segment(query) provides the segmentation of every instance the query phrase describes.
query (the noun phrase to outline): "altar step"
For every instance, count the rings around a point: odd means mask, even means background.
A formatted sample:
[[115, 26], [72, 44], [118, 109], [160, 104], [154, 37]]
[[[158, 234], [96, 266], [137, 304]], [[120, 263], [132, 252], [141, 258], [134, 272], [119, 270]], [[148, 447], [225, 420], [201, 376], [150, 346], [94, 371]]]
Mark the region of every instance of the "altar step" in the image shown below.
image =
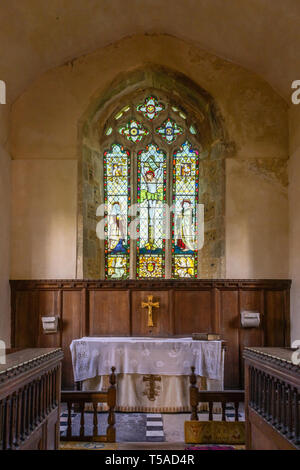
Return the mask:
[[[175, 441], [180, 442], [184, 442], [184, 421], [190, 419], [190, 414], [186, 413], [173, 414], [137, 413], [127, 413], [115, 412], [116, 424], [116, 441], [120, 443], [133, 442], [149, 443]], [[93, 435], [93, 412], [85, 412], [85, 435]], [[72, 434], [79, 435], [80, 431], [80, 413], [72, 412], [71, 416], [72, 422]], [[61, 417], [60, 431], [62, 436], [66, 436], [68, 413], [63, 410]], [[107, 424], [107, 413], [99, 412], [98, 419], [100, 433], [105, 432], [105, 428]], [[234, 407], [231, 405], [227, 405], [226, 410], [226, 421], [234, 421], [235, 417]], [[202, 411], [199, 414], [199, 421], [208, 421], [208, 412]], [[214, 413], [214, 421], [221, 420], [221, 413]], [[240, 421], [244, 421], [244, 412], [241, 408], [239, 415]]]

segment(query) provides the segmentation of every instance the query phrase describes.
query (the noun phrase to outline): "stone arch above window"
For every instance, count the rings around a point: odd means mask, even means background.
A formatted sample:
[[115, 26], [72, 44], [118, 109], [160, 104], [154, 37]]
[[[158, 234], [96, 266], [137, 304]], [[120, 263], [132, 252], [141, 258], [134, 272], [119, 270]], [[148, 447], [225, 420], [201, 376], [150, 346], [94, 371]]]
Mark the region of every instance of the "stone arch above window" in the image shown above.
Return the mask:
[[[163, 70], [136, 72], [134, 88], [129, 79], [120, 81], [106, 96], [102, 96], [81, 127], [82, 158], [79, 167], [78, 256], [78, 277], [115, 279], [122, 278], [219, 278], [225, 276], [225, 242], [224, 215], [225, 184], [224, 159], [227, 147], [222, 119], [212, 98], [184, 77]], [[195, 206], [197, 202], [204, 205], [204, 247], [200, 250], [193, 249], [187, 230], [190, 219], [195, 224]], [[128, 207], [137, 201], [140, 205], [139, 235], [137, 241], [128, 237], [128, 224], [134, 217], [128, 219]], [[170, 227], [161, 228], [164, 217], [164, 203], [175, 207]], [[96, 232], [97, 224], [106, 217], [107, 230], [105, 239], [99, 239]], [[109, 213], [99, 210], [99, 205], [109, 204]], [[112, 174], [119, 183], [111, 193], [113, 185]], [[184, 186], [179, 184], [180, 172], [183, 177]], [[117, 89], [118, 93], [112, 97], [111, 92]], [[190, 214], [189, 221], [185, 214]]]

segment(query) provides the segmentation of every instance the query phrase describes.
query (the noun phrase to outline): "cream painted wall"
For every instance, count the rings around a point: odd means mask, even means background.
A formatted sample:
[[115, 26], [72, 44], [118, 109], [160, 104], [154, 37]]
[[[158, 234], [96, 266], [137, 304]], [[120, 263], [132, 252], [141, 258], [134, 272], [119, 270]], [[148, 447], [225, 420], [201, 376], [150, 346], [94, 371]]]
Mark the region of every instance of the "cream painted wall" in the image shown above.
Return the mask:
[[292, 280], [291, 301], [291, 340], [300, 339], [300, 105], [292, 105], [290, 111], [290, 149], [289, 172], [289, 206], [290, 228], [290, 276]]
[[288, 206], [285, 190], [270, 171], [264, 171], [262, 176], [249, 168], [249, 161], [254, 160], [283, 162], [283, 168], [288, 156], [288, 120], [287, 105], [268, 84], [249, 71], [200, 50], [189, 43], [172, 37], [156, 35], [140, 36], [127, 38], [67, 64], [49, 71], [37, 79], [18, 99], [13, 105], [10, 144], [13, 157], [13, 200], [12, 267], [11, 274], [13, 278], [75, 277], [75, 245], [76, 220], [75, 209], [76, 178], [73, 173], [63, 174], [68, 171], [66, 159], [70, 159], [71, 165], [75, 165], [74, 160], [80, 157], [78, 141], [78, 124], [93, 101], [99, 99], [118, 75], [150, 63], [161, 65], [184, 73], [212, 95], [220, 108], [229, 137], [233, 143], [227, 168], [226, 233], [227, 243], [227, 277], [234, 278], [288, 277], [288, 224], [287, 220]]
[[12, 241], [11, 278], [15, 279], [48, 278], [76, 278], [76, 225], [77, 203], [77, 161], [67, 160], [14, 160], [12, 164]]
[[288, 229], [288, 199], [287, 188], [281, 186], [278, 181], [250, 168], [245, 160], [226, 159], [226, 278], [288, 278], [289, 274], [288, 267], [289, 240]]
[[11, 160], [6, 148], [8, 136], [8, 105], [0, 105], [0, 340], [4, 340], [9, 347], [10, 343], [10, 295], [9, 282], [10, 260], [10, 180]]

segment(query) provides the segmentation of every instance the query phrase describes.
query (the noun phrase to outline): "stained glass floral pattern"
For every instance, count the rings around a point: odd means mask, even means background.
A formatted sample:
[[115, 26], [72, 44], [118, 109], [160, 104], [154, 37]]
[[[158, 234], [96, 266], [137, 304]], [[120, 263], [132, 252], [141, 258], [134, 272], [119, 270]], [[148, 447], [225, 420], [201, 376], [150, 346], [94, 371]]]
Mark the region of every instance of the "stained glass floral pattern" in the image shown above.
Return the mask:
[[129, 248], [128, 225], [128, 207], [130, 200], [130, 153], [118, 144], [113, 144], [110, 150], [104, 151], [104, 196], [106, 208], [106, 223], [105, 228], [106, 232], [105, 245], [105, 277], [108, 279], [123, 279], [128, 277], [129, 271]]
[[186, 140], [180, 149], [175, 152], [173, 158], [173, 197], [174, 209], [172, 239], [172, 273], [174, 278], [192, 278], [197, 276], [197, 220], [196, 213], [198, 197], [199, 159], [199, 154], [197, 150], [193, 149], [191, 144]]
[[166, 154], [154, 144], [151, 144], [138, 153], [138, 186], [137, 191], [140, 208], [139, 238], [137, 244], [137, 275], [139, 278], [150, 277], [164, 277], [165, 240], [164, 229], [164, 204], [166, 197]]
[[119, 129], [119, 133], [124, 136], [130, 141], [134, 143], [136, 142], [140, 142], [143, 138], [145, 136], [149, 134], [149, 132], [140, 122], [135, 120], [132, 120], [129, 122], [124, 126]]
[[160, 127], [156, 129], [156, 133], [160, 135], [162, 138], [166, 140], [168, 144], [172, 143], [176, 140], [177, 136], [183, 133], [183, 129], [174, 121], [169, 118], [160, 126]]
[[151, 120], [155, 119], [159, 114], [161, 112], [165, 109], [165, 107], [162, 103], [158, 102], [157, 98], [153, 96], [148, 96], [150, 97], [147, 97], [144, 103], [138, 105], [137, 107], [137, 111], [142, 113], [145, 117]]

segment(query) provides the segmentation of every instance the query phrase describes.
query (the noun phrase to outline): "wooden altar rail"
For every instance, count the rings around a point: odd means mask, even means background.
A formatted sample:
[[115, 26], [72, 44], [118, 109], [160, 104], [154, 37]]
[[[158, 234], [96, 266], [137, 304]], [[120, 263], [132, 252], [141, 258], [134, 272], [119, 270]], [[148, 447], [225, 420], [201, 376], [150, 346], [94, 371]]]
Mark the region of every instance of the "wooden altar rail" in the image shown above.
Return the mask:
[[245, 403], [246, 431], [246, 448], [253, 450], [289, 450], [300, 449], [300, 366], [293, 363], [293, 350], [289, 348], [271, 348], [257, 347], [255, 348], [245, 348], [243, 354], [245, 361], [245, 388], [246, 392]]
[[[42, 429], [49, 419], [53, 420], [54, 412], [59, 410], [59, 398], [61, 367], [61, 363], [39, 375], [32, 380], [30, 376], [26, 379], [19, 380], [19, 386], [1, 396], [1, 386], [0, 389], [0, 450], [15, 450], [25, 448], [31, 449], [31, 441], [36, 439], [34, 436]], [[38, 444], [38, 448], [48, 448], [42, 437]], [[16, 386], [8, 384], [8, 388]], [[58, 447], [58, 441], [53, 446]], [[3, 383], [3, 389], [7, 386]]]
[[208, 403], [209, 415], [209, 421], [213, 421], [213, 407], [214, 403], [221, 403], [222, 411], [222, 421], [226, 421], [226, 404], [230, 403], [234, 403], [235, 415], [235, 421], [239, 421], [239, 407], [240, 403], [243, 403], [245, 399], [245, 395], [244, 391], [237, 390], [215, 391], [199, 391], [196, 385], [197, 379], [195, 372], [195, 367], [191, 367], [192, 372], [190, 378], [190, 393], [191, 415], [191, 420], [195, 420], [198, 421], [198, 403]]
[[[115, 417], [114, 410], [116, 403], [116, 385], [115, 367], [111, 367], [111, 374], [109, 378], [110, 386], [107, 391], [61, 391], [61, 401], [62, 403], [66, 402], [68, 410], [68, 419], [66, 436], [61, 436], [61, 440], [70, 441], [84, 441], [107, 442], [115, 442], [116, 438], [115, 431]], [[98, 403], [107, 403], [109, 408], [108, 413], [108, 426], [105, 435], [99, 435], [98, 430]], [[85, 435], [85, 403], [92, 403], [93, 407], [93, 435]], [[81, 418], [80, 419], [80, 431], [79, 435], [74, 435], [72, 432], [72, 421], [71, 414], [73, 405], [79, 406]]]
[[300, 389], [273, 376], [266, 372], [259, 369], [254, 366], [249, 366], [249, 406], [261, 416], [284, 437], [295, 445], [300, 446]]

